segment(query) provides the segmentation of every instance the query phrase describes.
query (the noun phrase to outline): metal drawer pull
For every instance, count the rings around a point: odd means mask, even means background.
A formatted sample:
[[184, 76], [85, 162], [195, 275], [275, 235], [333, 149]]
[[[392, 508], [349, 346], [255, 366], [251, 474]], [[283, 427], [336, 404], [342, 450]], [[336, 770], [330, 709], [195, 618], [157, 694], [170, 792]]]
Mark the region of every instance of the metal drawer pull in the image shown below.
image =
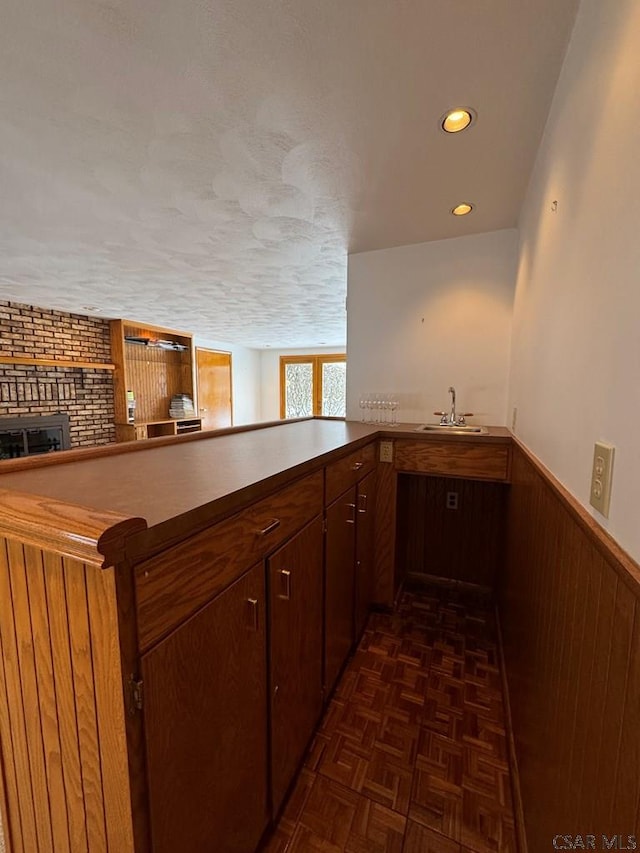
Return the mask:
[[357, 511], [362, 514], [365, 514], [367, 510], [367, 493], [363, 493], [359, 495], [360, 506]]
[[263, 528], [257, 531], [258, 535], [262, 536], [266, 535], [275, 530], [279, 527], [281, 523], [279, 519], [274, 519], [268, 524]]
[[349, 503], [345, 504], [346, 507], [351, 509], [352, 511], [352, 516], [350, 519], [346, 519], [346, 523], [349, 524], [355, 524], [355, 517], [356, 507], [355, 503]]
[[258, 610], [258, 600], [253, 598], [248, 599], [250, 621], [249, 626], [253, 631], [257, 632], [259, 627]]
[[285, 600], [290, 600], [291, 594], [291, 572], [288, 570], [280, 570], [279, 574], [284, 581], [284, 592], [278, 593], [278, 598]]
[[358, 471], [364, 466], [364, 462], [360, 461], [359, 462], [355, 462], [352, 467], [353, 472], [354, 471]]

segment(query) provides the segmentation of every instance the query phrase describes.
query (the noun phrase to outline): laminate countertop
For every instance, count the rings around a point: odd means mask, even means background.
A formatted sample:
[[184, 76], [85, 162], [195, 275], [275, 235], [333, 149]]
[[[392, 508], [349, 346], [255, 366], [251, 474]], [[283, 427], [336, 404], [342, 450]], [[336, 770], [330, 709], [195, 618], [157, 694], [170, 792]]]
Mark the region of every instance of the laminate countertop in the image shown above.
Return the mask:
[[[392, 428], [381, 425], [329, 419], [308, 419], [228, 432], [199, 433], [177, 438], [131, 442], [84, 450], [74, 450], [38, 457], [0, 462], [0, 488], [38, 495], [98, 510], [106, 510], [144, 519], [149, 528], [157, 528], [189, 515], [191, 527], [209, 523], [279, 488], [288, 481], [318, 468], [342, 451], [354, 450], [379, 436], [392, 438], [407, 437], [442, 441], [442, 434], [415, 433], [415, 425], [405, 424]], [[510, 442], [510, 432], [497, 426], [486, 436], [445, 436], [447, 441]]]

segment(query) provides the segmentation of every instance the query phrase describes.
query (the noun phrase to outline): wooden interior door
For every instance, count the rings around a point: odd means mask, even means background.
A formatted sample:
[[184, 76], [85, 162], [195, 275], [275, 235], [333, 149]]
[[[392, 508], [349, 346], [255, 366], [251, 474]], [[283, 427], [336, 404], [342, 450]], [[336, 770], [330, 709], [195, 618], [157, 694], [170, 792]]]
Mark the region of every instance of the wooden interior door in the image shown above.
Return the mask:
[[202, 420], [202, 429], [213, 429], [226, 427], [232, 425], [232, 389], [231, 354], [223, 352], [197, 347], [196, 352], [198, 415]]
[[270, 654], [272, 800], [274, 814], [278, 812], [290, 783], [297, 771], [322, 710], [323, 546], [322, 519], [318, 517], [268, 559], [270, 618]]
[[328, 693], [332, 690], [345, 660], [350, 651], [354, 641], [354, 571], [355, 549], [356, 488], [355, 485], [330, 505], [326, 511], [327, 528], [326, 539], [325, 584], [325, 688]]
[[262, 561], [141, 658], [144, 689], [144, 719], [151, 823], [153, 853], [209, 853], [253, 853], [268, 822], [266, 637], [264, 565]]

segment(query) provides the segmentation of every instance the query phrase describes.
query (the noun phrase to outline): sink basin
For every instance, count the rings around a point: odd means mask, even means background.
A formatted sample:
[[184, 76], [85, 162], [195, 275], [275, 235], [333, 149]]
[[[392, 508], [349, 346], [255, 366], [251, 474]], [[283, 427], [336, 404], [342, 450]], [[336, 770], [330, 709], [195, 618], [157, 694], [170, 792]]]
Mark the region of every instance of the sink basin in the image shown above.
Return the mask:
[[436, 432], [446, 434], [464, 434], [487, 435], [488, 431], [487, 427], [470, 425], [452, 426], [437, 424], [424, 424], [417, 427], [415, 431], [422, 432]]

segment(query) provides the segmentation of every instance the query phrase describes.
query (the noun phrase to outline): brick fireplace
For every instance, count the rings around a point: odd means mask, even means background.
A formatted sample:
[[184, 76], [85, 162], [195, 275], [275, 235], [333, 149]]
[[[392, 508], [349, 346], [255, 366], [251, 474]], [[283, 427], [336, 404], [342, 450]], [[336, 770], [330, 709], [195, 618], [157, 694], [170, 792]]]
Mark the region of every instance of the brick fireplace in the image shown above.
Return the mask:
[[71, 447], [105, 444], [115, 440], [112, 372], [102, 369], [12, 364], [2, 363], [2, 356], [105, 363], [111, 362], [109, 324], [106, 320], [10, 302], [0, 302], [0, 428], [4, 417], [66, 414], [69, 418], [69, 434]]

